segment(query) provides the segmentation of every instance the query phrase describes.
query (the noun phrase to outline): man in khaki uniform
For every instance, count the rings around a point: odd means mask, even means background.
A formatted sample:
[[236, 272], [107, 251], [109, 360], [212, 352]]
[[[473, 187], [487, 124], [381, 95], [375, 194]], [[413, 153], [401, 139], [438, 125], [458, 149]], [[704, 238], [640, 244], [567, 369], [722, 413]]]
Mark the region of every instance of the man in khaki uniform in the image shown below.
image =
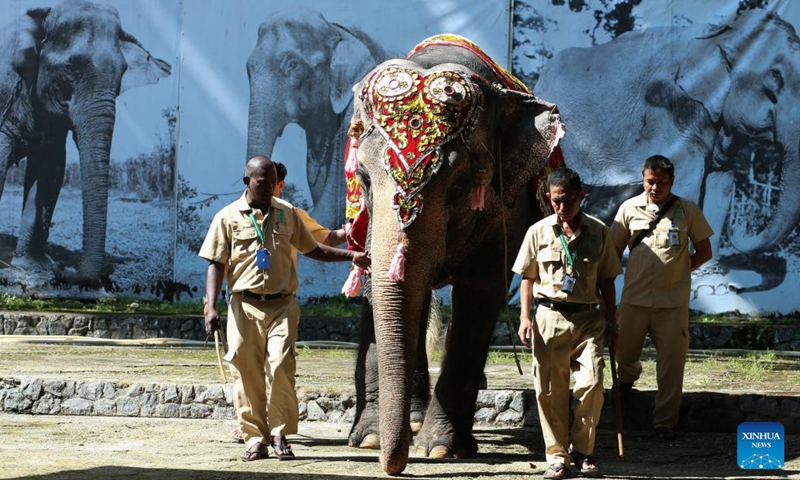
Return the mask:
[[[346, 239], [344, 229], [331, 230], [321, 225], [304, 210], [298, 207], [294, 207], [302, 222], [306, 227], [314, 238], [318, 243], [330, 246], [335, 246], [343, 243]], [[281, 194], [286, 184], [285, 180], [288, 173], [286, 166], [280, 162], [273, 161], [277, 174], [277, 181], [273, 194], [274, 197], [281, 198]], [[244, 443], [244, 435], [238, 427], [231, 432], [231, 436], [240, 443]], [[292, 246], [292, 258], [294, 266], [297, 267], [297, 249]], [[231, 366], [231, 373], [235, 381], [238, 377], [238, 372]], [[266, 377], [268, 392], [271, 388], [269, 377]]]
[[[522, 278], [520, 290], [521, 308], [519, 335], [525, 345], [533, 348], [534, 385], [549, 466], [544, 478], [563, 478], [569, 475], [570, 460], [587, 476], [600, 475], [600, 469], [592, 454], [603, 402], [603, 361], [604, 335], [608, 334], [608, 342], [616, 341], [615, 309], [616, 305], [615, 277], [621, 272], [621, 266], [606, 226], [599, 220], [582, 212], [580, 205], [586, 193], [577, 173], [567, 168], [559, 168], [548, 177], [548, 197], [555, 213], [534, 224], [527, 232], [513, 268]], [[570, 395], [570, 371], [575, 377], [573, 396], [577, 399], [570, 439], [568, 426]], [[538, 305], [535, 311], [535, 328], [529, 314], [534, 298]], [[597, 305], [602, 302], [604, 314], [597, 310]]]
[[[247, 161], [243, 181], [247, 188], [242, 197], [224, 208], [214, 218], [198, 256], [210, 261], [207, 273], [205, 320], [207, 333], [211, 335], [221, 328], [216, 303], [225, 276], [231, 292], [228, 310], [227, 332], [229, 349], [225, 357], [234, 373], [234, 401], [240, 426], [247, 448], [241, 459], [248, 461], [267, 458], [267, 443], [271, 443], [278, 458], [291, 458], [293, 454], [285, 435], [297, 433], [298, 407], [295, 389], [295, 346], [300, 310], [294, 298], [298, 285], [296, 270], [292, 258], [292, 248], [314, 259], [324, 261], [352, 261], [363, 268], [368, 268], [369, 260], [366, 254], [333, 248], [316, 242], [292, 205], [272, 196], [278, 178], [276, 169], [270, 158], [256, 156]], [[267, 391], [267, 378], [272, 388]]]
[[[674, 165], [665, 157], [658, 155], [647, 158], [643, 166], [643, 193], [625, 202], [620, 206], [611, 228], [611, 235], [620, 259], [626, 247], [630, 248], [619, 310], [619, 347], [616, 354], [621, 392], [629, 391], [642, 372], [640, 357], [645, 336], [649, 333], [657, 354], [657, 378], [658, 390], [655, 398], [654, 425], [656, 434], [661, 437], [671, 437], [678, 422], [682, 393], [685, 359], [689, 344], [688, 311], [690, 300], [691, 273], [713, 257], [710, 238], [713, 233], [701, 210], [694, 202], [672, 195], [671, 190], [674, 183]], [[650, 225], [660, 212], [661, 217], [651, 230]], [[694, 247], [696, 253], [690, 254], [690, 242]]]

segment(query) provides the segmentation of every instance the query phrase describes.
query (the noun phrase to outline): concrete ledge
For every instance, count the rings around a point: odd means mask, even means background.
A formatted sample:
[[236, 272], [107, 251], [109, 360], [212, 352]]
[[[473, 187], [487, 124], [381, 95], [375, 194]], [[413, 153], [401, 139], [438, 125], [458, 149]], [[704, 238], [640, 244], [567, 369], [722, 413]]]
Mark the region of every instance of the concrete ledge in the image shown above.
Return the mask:
[[[110, 339], [132, 339], [172, 338], [203, 341], [206, 337], [202, 316], [164, 316], [128, 314], [87, 314], [20, 312], [0, 312], [0, 335], [70, 335]], [[771, 324], [735, 325], [705, 324], [690, 324], [690, 349], [746, 349], [792, 351], [800, 351], [800, 325]], [[299, 341], [321, 341], [358, 342], [358, 318], [352, 317], [337, 318], [304, 316], [298, 328]], [[495, 327], [492, 340], [492, 345], [511, 345], [506, 321], [499, 321]]]
[[[30, 377], [0, 378], [0, 412], [42, 415], [71, 415], [215, 419], [236, 419], [230, 385], [212, 385], [120, 383], [105, 381], [71, 381]], [[736, 432], [739, 423], [746, 421], [781, 421], [787, 434], [800, 433], [800, 397], [771, 397], [753, 394], [734, 395], [709, 392], [685, 393], [679, 429], [694, 432]], [[515, 426], [539, 426], [534, 393], [529, 390], [481, 390], [478, 395], [475, 414], [475, 423]], [[351, 393], [328, 395], [313, 392], [300, 395], [300, 420], [351, 423], [355, 413], [355, 396]], [[624, 427], [626, 431], [650, 430], [652, 423], [653, 391], [635, 391], [623, 397]], [[608, 391], [600, 425], [601, 429], [613, 430], [615, 426], [611, 397]]]

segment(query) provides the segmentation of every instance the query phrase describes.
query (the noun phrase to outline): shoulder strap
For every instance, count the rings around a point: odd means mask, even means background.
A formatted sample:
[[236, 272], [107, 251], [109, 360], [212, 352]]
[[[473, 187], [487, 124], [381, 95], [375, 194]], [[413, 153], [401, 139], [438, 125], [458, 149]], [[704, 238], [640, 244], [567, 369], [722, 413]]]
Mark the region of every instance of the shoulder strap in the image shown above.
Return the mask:
[[629, 248], [629, 250], [632, 250], [642, 242], [645, 237], [651, 233], [658, 223], [664, 216], [672, 206], [679, 198], [677, 195], [673, 195], [671, 199], [661, 208], [654, 218], [650, 223], [647, 229], [641, 232], [635, 239]]

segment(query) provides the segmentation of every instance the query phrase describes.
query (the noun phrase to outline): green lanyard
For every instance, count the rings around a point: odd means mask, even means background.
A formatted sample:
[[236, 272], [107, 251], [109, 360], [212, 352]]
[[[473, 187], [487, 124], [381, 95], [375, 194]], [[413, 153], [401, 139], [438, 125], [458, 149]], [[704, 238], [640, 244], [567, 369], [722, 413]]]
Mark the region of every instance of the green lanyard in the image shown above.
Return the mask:
[[570, 251], [568, 247], [567, 242], [563, 233], [563, 230], [559, 228], [559, 238], [565, 251], [567, 259], [567, 261], [570, 267], [573, 267], [574, 263], [574, 260]]
[[[248, 215], [255, 229], [261, 244], [263, 247], [265, 244], [265, 236], [256, 219], [252, 212]], [[265, 226], [269, 227], [270, 216], [272, 211], [271, 207], [270, 207], [266, 216], [265, 221]]]

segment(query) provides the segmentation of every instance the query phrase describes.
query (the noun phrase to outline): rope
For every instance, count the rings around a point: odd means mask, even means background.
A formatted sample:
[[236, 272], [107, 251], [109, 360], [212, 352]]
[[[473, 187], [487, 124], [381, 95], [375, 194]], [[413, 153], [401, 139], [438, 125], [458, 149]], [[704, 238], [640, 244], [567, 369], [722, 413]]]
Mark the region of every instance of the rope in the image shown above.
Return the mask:
[[[512, 349], [514, 354], [514, 358], [519, 374], [524, 377], [524, 374], [520, 362], [514, 338], [514, 334], [513, 325], [510, 319], [510, 301], [508, 293], [509, 286], [508, 273], [508, 243], [507, 226], [504, 201], [504, 193], [503, 170], [502, 165], [492, 154], [483, 141], [479, 139], [482, 145], [497, 166], [499, 172], [500, 194], [500, 205], [503, 236], [503, 283], [505, 290], [505, 304], [506, 320]], [[501, 143], [502, 139], [499, 140], [499, 149], [502, 153]]]

